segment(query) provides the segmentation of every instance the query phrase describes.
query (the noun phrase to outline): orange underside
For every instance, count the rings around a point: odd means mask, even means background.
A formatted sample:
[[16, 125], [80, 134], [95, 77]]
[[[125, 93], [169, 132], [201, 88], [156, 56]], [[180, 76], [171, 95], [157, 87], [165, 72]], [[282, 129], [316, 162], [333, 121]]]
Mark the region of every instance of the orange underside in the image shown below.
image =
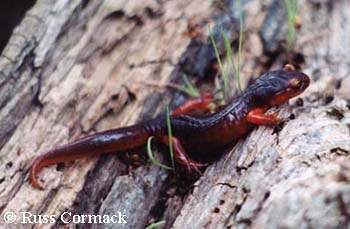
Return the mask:
[[271, 106], [275, 106], [280, 105], [287, 102], [290, 99], [300, 94], [302, 92], [296, 92], [290, 93], [292, 92], [288, 92], [281, 94], [272, 99], [270, 103]]

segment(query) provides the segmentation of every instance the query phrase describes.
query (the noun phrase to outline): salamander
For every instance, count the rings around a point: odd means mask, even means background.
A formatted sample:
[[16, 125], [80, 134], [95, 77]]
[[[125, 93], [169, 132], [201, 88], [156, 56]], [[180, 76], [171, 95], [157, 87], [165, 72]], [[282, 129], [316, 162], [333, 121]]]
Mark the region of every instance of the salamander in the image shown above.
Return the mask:
[[[309, 86], [310, 78], [305, 73], [286, 68], [288, 69], [267, 72], [256, 79], [254, 83], [247, 87], [236, 100], [220, 109], [215, 113], [203, 115], [191, 115], [187, 112], [196, 108], [205, 109], [205, 104], [209, 106], [210, 98], [206, 96], [198, 101], [192, 101], [177, 109], [173, 112], [170, 120], [172, 131], [172, 142], [175, 161], [191, 169], [197, 169], [206, 165], [193, 159], [192, 154], [199, 158], [208, 154], [216, 154], [226, 147], [248, 134], [255, 127], [261, 125], [271, 126], [279, 124], [285, 120], [278, 117], [278, 111], [272, 112], [266, 112], [271, 108], [285, 103], [290, 99], [299, 95]], [[153, 136], [158, 143], [169, 144], [166, 117], [148, 120], [143, 123], [93, 134], [49, 151], [34, 159], [30, 171], [30, 181], [33, 187], [42, 190], [42, 186], [38, 180], [38, 174], [43, 167], [63, 162], [72, 161], [81, 158], [95, 156], [108, 153], [121, 152], [140, 147], [145, 145], [149, 137]], [[192, 152], [191, 157], [185, 152]]]

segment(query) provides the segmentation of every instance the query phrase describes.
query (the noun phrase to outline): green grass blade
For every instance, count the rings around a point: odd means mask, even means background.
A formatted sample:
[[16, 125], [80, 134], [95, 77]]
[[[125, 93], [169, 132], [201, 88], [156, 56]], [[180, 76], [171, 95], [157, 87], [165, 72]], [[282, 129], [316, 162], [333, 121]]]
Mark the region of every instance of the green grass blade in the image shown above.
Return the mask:
[[294, 9], [293, 7], [294, 16], [296, 17], [298, 14], [299, 7], [298, 0], [294, 0]]
[[166, 112], [166, 119], [168, 134], [169, 144], [168, 142], [169, 146], [170, 156], [171, 158], [172, 168], [175, 168], [174, 157], [173, 148], [172, 135], [172, 131], [170, 117], [169, 107], [167, 107]]
[[[242, 10], [241, 1], [239, 0], [237, 1], [239, 13], [239, 22], [240, 26], [239, 39], [238, 51], [237, 64], [237, 81], [240, 82], [241, 82], [241, 65], [242, 55], [243, 37], [243, 14]], [[239, 84], [239, 91], [243, 91], [242, 90], [240, 83]]]
[[200, 94], [199, 89], [194, 86], [187, 77], [186, 75], [183, 75], [185, 86], [179, 85], [174, 83], [170, 83], [166, 86], [168, 86], [175, 89], [180, 91], [192, 97], [200, 97]]
[[224, 83], [224, 94], [228, 89], [228, 83], [227, 81], [228, 77], [227, 77], [223, 67], [222, 63], [217, 47], [216, 42], [214, 38], [213, 34], [209, 26], [209, 32], [211, 41], [213, 46], [217, 61], [219, 65], [220, 71], [222, 75]]
[[145, 228], [146, 229], [155, 229], [164, 224], [165, 224], [166, 221], [164, 220], [162, 221], [158, 221], [160, 222], [153, 223]]
[[231, 63], [232, 69], [235, 77], [236, 83], [237, 86], [239, 91], [241, 92], [241, 86], [238, 71], [240, 71], [240, 70], [236, 68], [234, 61], [234, 57], [232, 49], [231, 44], [226, 34], [221, 27], [221, 32], [224, 39], [224, 42], [226, 51], [226, 55], [228, 59], [229, 63]]
[[215, 95], [217, 96], [215, 96], [217, 100], [218, 100], [220, 105], [222, 106], [226, 104], [224, 97], [224, 93], [221, 85], [219, 80], [215, 80], [215, 86], [216, 90]]
[[179, 85], [173, 84], [172, 83], [171, 87], [176, 89], [177, 90], [178, 90], [184, 93], [190, 95], [188, 96], [197, 97], [196, 95], [195, 95], [185, 87]]
[[193, 97], [199, 97], [200, 95], [200, 93], [198, 89], [193, 85], [185, 74], [183, 76], [184, 81], [186, 86], [185, 89], [188, 93], [189, 94]]
[[229, 61], [232, 65], [233, 70], [234, 74], [236, 72], [236, 68], [233, 58], [233, 52], [231, 46], [231, 44], [226, 34], [223, 30], [223, 28], [221, 28], [221, 33], [224, 39], [224, 42], [226, 51], [226, 55], [229, 60]]
[[296, 34], [295, 36], [296, 31], [295, 28], [295, 23], [296, 17], [298, 14], [299, 7], [298, 6], [298, 0], [285, 0], [286, 10], [287, 10], [288, 24], [288, 29], [287, 48], [290, 50], [292, 48], [295, 38]]
[[160, 163], [155, 159], [154, 154], [152, 150], [151, 142], [154, 137], [152, 136], [148, 138], [147, 143], [147, 150], [148, 156], [150, 159], [152, 163], [165, 169], [172, 170], [172, 168]]
[[287, 45], [288, 47], [286, 48], [290, 49], [292, 45], [294, 34], [293, 17], [292, 8], [290, 0], [285, 0], [286, 7], [287, 11], [288, 29]]

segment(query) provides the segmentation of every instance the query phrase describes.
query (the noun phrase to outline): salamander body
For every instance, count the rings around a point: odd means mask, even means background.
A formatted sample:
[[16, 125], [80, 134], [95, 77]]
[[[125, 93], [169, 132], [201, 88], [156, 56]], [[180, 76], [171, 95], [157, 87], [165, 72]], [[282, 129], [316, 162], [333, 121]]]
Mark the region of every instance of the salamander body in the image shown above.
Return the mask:
[[[268, 72], [262, 75], [252, 84], [243, 91], [240, 97], [230, 104], [222, 108], [215, 113], [201, 116], [193, 116], [185, 114], [188, 110], [181, 108], [175, 110], [170, 120], [173, 134], [172, 141], [174, 152], [174, 157], [177, 162], [192, 169], [196, 169], [204, 165], [193, 160], [185, 151], [195, 153], [196, 158], [205, 157], [201, 154], [214, 154], [245, 136], [255, 127], [259, 125], [276, 125], [284, 121], [278, 118], [278, 112], [266, 114], [265, 112], [272, 107], [280, 105], [288, 101], [289, 99], [299, 95], [307, 88], [310, 82], [310, 78], [304, 73], [288, 69], [286, 70], [274, 71]], [[109, 153], [125, 151], [145, 145], [149, 137], [154, 136], [155, 141], [169, 145], [167, 125], [165, 117], [147, 121], [143, 123], [135, 125], [97, 133], [83, 138], [63, 146], [55, 148], [36, 158], [33, 162], [30, 172], [30, 181], [35, 188], [42, 188], [37, 179], [37, 175], [43, 167], [62, 162], [71, 161], [80, 158], [94, 156]], [[204, 104], [198, 103], [198, 107]], [[197, 106], [191, 106], [192, 109]]]

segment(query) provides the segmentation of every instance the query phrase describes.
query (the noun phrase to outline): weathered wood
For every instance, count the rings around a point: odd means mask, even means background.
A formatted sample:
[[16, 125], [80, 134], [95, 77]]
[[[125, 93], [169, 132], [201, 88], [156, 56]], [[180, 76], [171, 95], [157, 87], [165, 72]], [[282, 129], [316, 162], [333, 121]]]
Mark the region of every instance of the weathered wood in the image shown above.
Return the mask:
[[[302, 107], [295, 100], [291, 102], [291, 108], [283, 108], [283, 115], [288, 116], [289, 112], [295, 113], [296, 119], [287, 123], [278, 135], [272, 135], [272, 129], [263, 127], [257, 129], [206, 170], [191, 192], [184, 197], [178, 194], [172, 183], [172, 174], [141, 159], [133, 163], [124, 161], [135, 157], [133, 152], [128, 152], [129, 157], [123, 158], [113, 155], [77, 161], [62, 168], [53, 166], [44, 169], [40, 176], [46, 187], [44, 191], [34, 190], [27, 181], [31, 159], [48, 149], [94, 132], [132, 124], [162, 112], [174, 95], [174, 90], [145, 86], [145, 82], [155, 82], [162, 84], [172, 81], [180, 82], [184, 73], [199, 80], [210, 75], [215, 56], [206, 32], [208, 24], [213, 25], [215, 37], [222, 26], [232, 41], [237, 40], [238, 12], [234, 1], [216, 1], [184, 0], [180, 1], [124, 0], [83, 1], [79, 0], [38, 0], [14, 32], [0, 59], [0, 157], [0, 206], [3, 214], [9, 211], [60, 216], [65, 210], [76, 214], [110, 214], [120, 211], [127, 216], [126, 228], [140, 228], [162, 219], [166, 220], [165, 228], [176, 228], [273, 227], [349, 227], [350, 210], [349, 181], [350, 124], [349, 97], [349, 52], [344, 46], [350, 39], [350, 3], [345, 0], [300, 2], [301, 30], [297, 32], [295, 48], [305, 59], [303, 71], [312, 76], [314, 82], [303, 96], [304, 103]], [[287, 31], [286, 14], [283, 9], [274, 15], [279, 0], [263, 1], [243, 1], [245, 34], [243, 56], [243, 85], [263, 71], [280, 68], [286, 60], [285, 54], [279, 51], [284, 46]], [[202, 32], [193, 37], [189, 35], [189, 27], [195, 22]], [[58, 227], [64, 224], [58, 220], [55, 224], [42, 224], [43, 227]], [[83, 225], [91, 227], [121, 227], [121, 225]], [[218, 40], [219, 49], [224, 52], [222, 40]], [[177, 94], [178, 99], [174, 104], [181, 102], [183, 98]], [[160, 207], [164, 213], [153, 213]], [[1, 224], [5, 225], [1, 216]]]

